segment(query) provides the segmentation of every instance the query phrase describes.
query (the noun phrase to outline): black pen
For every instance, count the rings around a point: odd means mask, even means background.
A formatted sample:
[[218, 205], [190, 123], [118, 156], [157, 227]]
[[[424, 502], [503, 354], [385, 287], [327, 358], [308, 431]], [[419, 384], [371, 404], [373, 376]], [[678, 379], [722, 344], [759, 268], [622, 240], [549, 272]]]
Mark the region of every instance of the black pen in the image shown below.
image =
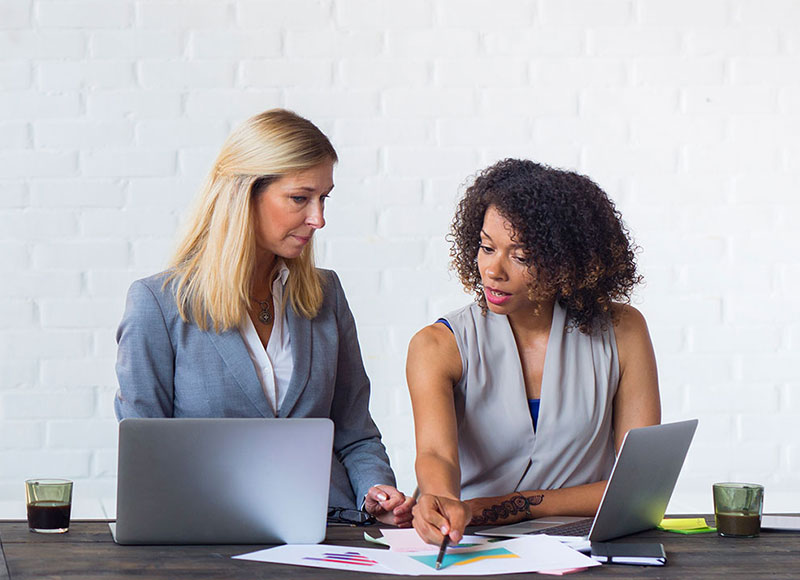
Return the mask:
[[440, 569], [444, 556], [450, 540], [449, 535], [445, 535], [442, 541], [437, 558], [435, 562], [435, 569], [438, 570]]

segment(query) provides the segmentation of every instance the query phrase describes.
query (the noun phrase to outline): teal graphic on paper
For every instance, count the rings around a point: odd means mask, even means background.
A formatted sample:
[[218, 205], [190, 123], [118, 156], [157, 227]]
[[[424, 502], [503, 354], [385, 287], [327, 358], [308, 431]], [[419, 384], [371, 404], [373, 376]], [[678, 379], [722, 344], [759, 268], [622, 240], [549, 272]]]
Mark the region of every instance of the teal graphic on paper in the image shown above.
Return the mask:
[[[504, 548], [491, 548], [493, 549], [479, 550], [462, 553], [451, 553], [445, 554], [442, 563], [442, 567], [452, 566], [463, 566], [486, 560], [494, 559], [519, 558], [518, 555]], [[437, 555], [421, 555], [417, 556], [411, 555], [410, 557], [434, 569]]]

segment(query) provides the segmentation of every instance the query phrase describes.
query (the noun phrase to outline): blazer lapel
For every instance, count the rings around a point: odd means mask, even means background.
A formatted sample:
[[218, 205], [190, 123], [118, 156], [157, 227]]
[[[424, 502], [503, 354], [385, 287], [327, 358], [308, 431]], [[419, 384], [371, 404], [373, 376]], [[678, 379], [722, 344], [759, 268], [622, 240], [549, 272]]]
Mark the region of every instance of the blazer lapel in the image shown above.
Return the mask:
[[310, 374], [312, 343], [311, 321], [304, 317], [297, 315], [291, 307], [287, 304], [287, 311], [288, 325], [291, 338], [293, 363], [293, 371], [288, 389], [277, 415], [282, 418], [288, 417], [299, 399], [308, 382]]
[[219, 334], [209, 330], [207, 333], [240, 388], [247, 398], [263, 417], [273, 418], [274, 414], [268, 403], [249, 354], [238, 329], [233, 329]]

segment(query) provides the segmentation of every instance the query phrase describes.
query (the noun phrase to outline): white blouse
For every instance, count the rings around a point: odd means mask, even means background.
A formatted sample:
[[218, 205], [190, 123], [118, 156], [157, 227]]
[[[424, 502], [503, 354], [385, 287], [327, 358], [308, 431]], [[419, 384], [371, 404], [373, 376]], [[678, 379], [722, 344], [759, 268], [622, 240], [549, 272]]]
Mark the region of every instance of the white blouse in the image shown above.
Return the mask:
[[273, 311], [275, 315], [272, 331], [265, 350], [250, 316], [246, 316], [239, 329], [262, 386], [264, 393], [276, 416], [288, 389], [293, 370], [293, 363], [291, 339], [285, 309], [281, 308], [286, 283], [289, 273], [288, 267], [281, 261], [278, 274], [272, 286]]

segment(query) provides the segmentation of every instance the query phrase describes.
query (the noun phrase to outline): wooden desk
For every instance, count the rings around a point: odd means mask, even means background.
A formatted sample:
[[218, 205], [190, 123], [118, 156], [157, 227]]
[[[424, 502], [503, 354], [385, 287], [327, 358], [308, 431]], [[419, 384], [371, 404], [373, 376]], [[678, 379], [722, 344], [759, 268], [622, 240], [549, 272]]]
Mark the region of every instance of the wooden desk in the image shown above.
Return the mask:
[[[231, 556], [260, 549], [265, 546], [119, 546], [113, 543], [107, 525], [102, 522], [72, 522], [70, 533], [59, 535], [43, 535], [29, 532], [24, 521], [0, 521], [0, 580], [14, 580], [50, 578], [112, 579], [133, 577], [172, 580], [203, 578], [238, 579], [280, 579], [285, 578], [342, 579], [359, 577], [365, 580], [397, 578], [394, 576], [368, 574], [232, 560]], [[763, 577], [793, 579], [800, 578], [800, 533], [762, 532], [761, 537], [752, 539], [725, 539], [713, 534], [686, 536], [653, 530], [629, 537], [623, 541], [658, 541], [664, 545], [669, 563], [664, 567], [605, 565], [568, 577], [577, 579], [589, 577], [620, 578], [654, 578], [751, 579]], [[326, 543], [371, 548], [363, 539], [364, 528], [338, 527], [328, 528]], [[499, 577], [508, 580], [530, 580], [530, 575], [510, 574]]]

